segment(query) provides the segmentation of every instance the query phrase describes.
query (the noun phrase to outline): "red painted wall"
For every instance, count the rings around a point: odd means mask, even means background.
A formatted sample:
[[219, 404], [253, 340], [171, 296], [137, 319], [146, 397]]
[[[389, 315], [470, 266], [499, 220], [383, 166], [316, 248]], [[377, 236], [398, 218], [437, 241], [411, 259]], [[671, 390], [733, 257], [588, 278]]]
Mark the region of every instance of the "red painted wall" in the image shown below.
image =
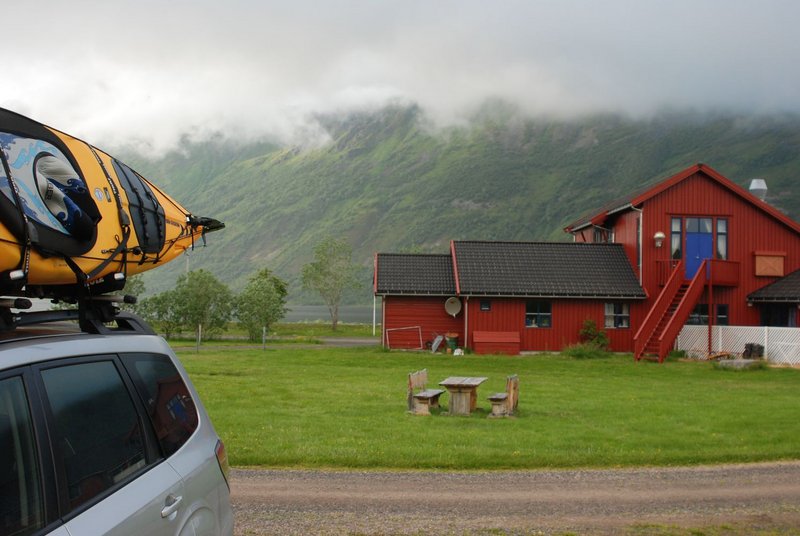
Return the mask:
[[386, 331], [388, 329], [420, 326], [423, 344], [434, 339], [437, 334], [443, 336], [449, 332], [459, 333], [459, 345], [463, 345], [464, 321], [464, 309], [455, 318], [445, 312], [444, 304], [447, 297], [387, 296], [383, 300], [383, 314], [382, 341], [383, 345], [393, 348], [415, 348], [419, 346], [419, 331], [415, 329], [392, 331]]
[[[758, 306], [747, 307], [746, 296], [778, 278], [755, 276], [755, 251], [785, 251], [785, 275], [800, 268], [800, 236], [788, 227], [700, 172], [693, 176], [647, 201], [643, 207], [643, 251], [644, 257], [643, 286], [653, 298], [660, 292], [656, 268], [656, 259], [669, 260], [670, 220], [673, 216], [687, 217], [698, 216], [725, 217], [728, 221], [728, 260], [740, 262], [740, 284], [736, 287], [715, 287], [714, 302], [729, 304], [730, 325], [758, 325], [760, 321]], [[658, 249], [654, 247], [653, 235], [658, 231], [665, 232], [666, 238], [664, 246]]]
[[643, 220], [642, 215], [637, 211], [629, 211], [621, 215], [617, 220], [614, 226], [614, 242], [623, 244], [625, 253], [637, 277], [641, 279], [637, 246], [638, 237], [637, 230], [637, 220]]
[[[632, 351], [634, 328], [616, 329], [604, 329], [605, 301], [585, 300], [551, 300], [552, 328], [525, 328], [525, 299], [509, 298], [491, 298], [491, 311], [480, 311], [480, 298], [473, 298], [468, 301], [468, 327], [470, 334], [468, 346], [473, 347], [472, 333], [476, 331], [514, 331], [520, 333], [521, 351], [560, 351], [565, 347], [579, 342], [579, 333], [586, 319], [593, 319], [598, 327], [608, 334], [612, 351]], [[640, 302], [631, 302], [631, 326], [637, 326], [644, 317], [644, 304]]]

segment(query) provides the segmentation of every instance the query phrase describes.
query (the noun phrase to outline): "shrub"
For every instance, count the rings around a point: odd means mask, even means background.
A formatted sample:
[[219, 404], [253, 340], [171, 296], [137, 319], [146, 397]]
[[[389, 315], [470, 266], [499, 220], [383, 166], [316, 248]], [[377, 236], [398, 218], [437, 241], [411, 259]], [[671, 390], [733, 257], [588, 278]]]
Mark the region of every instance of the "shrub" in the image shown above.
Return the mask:
[[736, 372], [759, 371], [768, 369], [768, 363], [762, 360], [754, 361], [738, 366], [733, 365], [736, 360], [727, 360], [725, 361], [716, 361], [712, 363], [713, 368], [717, 370], [722, 370]]
[[599, 330], [594, 320], [590, 319], [586, 319], [583, 323], [583, 326], [579, 332], [579, 337], [582, 344], [593, 346], [601, 350], [607, 350], [609, 346], [609, 340], [605, 331]]
[[610, 353], [604, 348], [602, 348], [592, 343], [581, 343], [569, 346], [568, 346], [562, 350], [562, 354], [573, 359], [591, 359], [606, 358], [610, 356]]

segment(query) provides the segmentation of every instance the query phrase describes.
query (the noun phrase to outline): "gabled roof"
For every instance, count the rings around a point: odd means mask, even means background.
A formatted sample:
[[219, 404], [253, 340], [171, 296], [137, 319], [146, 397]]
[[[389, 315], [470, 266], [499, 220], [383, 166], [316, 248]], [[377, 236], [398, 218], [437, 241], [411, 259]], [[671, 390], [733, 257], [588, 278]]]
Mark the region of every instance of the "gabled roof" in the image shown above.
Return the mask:
[[615, 298], [644, 299], [646, 295], [639, 283], [625, 254], [621, 244], [586, 243], [515, 242], [454, 241], [451, 246], [456, 271], [457, 289], [459, 295], [590, 298]]
[[770, 284], [750, 294], [747, 299], [751, 302], [779, 302], [800, 303], [800, 270], [797, 270]]
[[453, 296], [456, 292], [451, 254], [407, 254], [377, 253], [375, 259], [375, 270], [374, 293], [382, 295], [430, 295]]
[[688, 179], [696, 174], [701, 173], [724, 188], [771, 216], [796, 232], [800, 234], [800, 224], [791, 219], [781, 212], [758, 198], [745, 189], [723, 176], [707, 165], [698, 163], [658, 183], [644, 187], [609, 203], [594, 213], [585, 216], [565, 227], [565, 232], [574, 232], [592, 225], [602, 225], [609, 215], [627, 210], [633, 207], [640, 208], [643, 203], [670, 188]]

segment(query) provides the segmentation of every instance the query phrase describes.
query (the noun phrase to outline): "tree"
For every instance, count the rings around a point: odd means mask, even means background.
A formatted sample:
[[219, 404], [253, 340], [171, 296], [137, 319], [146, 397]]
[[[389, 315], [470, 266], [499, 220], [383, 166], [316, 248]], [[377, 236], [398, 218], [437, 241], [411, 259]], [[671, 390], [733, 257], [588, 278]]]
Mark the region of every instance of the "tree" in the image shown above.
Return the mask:
[[120, 304], [120, 309], [139, 314], [142, 306], [142, 302], [140, 298], [146, 290], [144, 281], [141, 274], [137, 274], [126, 279], [124, 290], [120, 292], [126, 295], [130, 295], [137, 298], [137, 302], [134, 304], [130, 304], [126, 303]]
[[331, 316], [332, 328], [335, 332], [338, 322], [339, 305], [345, 290], [360, 288], [360, 283], [356, 276], [359, 267], [352, 263], [352, 247], [344, 240], [338, 240], [332, 237], [327, 237], [314, 248], [314, 260], [310, 263], [303, 266], [302, 273], [302, 282], [303, 288], [318, 292], [329, 310]]
[[268, 269], [264, 268], [250, 278], [247, 284], [237, 300], [237, 316], [241, 324], [247, 329], [250, 340], [255, 341], [259, 340], [263, 329], [269, 330], [270, 325], [282, 318], [286, 312], [287, 283], [275, 275]]
[[198, 326], [202, 326], [202, 338], [209, 338], [223, 331], [231, 317], [233, 309], [233, 299], [231, 291], [212, 274], [204, 269], [194, 271], [191, 271], [179, 277], [175, 288], [172, 292], [177, 313], [182, 325], [192, 330], [197, 334]]
[[169, 339], [179, 332], [181, 327], [181, 320], [178, 309], [176, 306], [176, 299], [174, 294], [174, 290], [169, 290], [147, 298], [143, 300], [139, 307], [139, 313], [149, 322], [158, 326], [164, 333], [165, 338]]

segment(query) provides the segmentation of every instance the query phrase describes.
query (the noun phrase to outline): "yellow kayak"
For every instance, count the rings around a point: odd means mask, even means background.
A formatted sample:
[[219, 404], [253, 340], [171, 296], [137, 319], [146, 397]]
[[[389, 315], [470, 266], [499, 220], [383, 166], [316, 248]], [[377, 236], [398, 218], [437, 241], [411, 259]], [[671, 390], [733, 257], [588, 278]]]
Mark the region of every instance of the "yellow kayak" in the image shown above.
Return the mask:
[[103, 281], [111, 274], [133, 275], [154, 268], [182, 254], [208, 232], [225, 227], [220, 221], [195, 216], [149, 181], [112, 156], [76, 138], [8, 110], [0, 110], [0, 292], [63, 285], [80, 285], [88, 287]]

